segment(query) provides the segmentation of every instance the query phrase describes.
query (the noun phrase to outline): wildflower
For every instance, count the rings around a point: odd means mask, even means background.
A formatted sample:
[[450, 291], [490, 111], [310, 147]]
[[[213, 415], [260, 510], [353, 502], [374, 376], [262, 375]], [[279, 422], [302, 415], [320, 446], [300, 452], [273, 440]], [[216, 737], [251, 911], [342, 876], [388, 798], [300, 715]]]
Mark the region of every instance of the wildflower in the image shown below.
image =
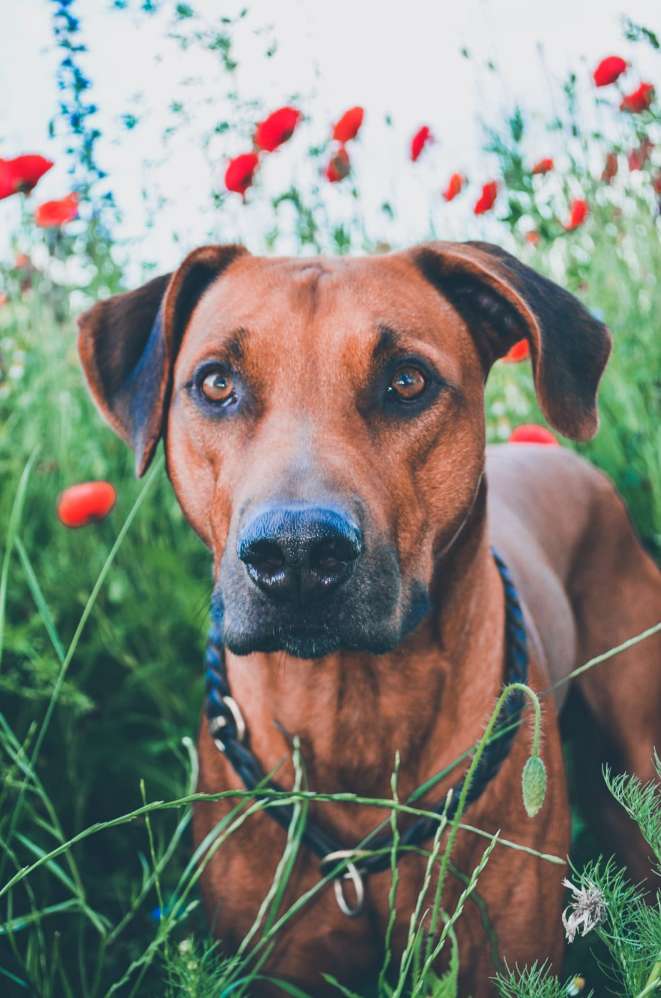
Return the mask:
[[253, 182], [254, 173], [257, 167], [259, 159], [256, 153], [245, 153], [234, 158], [228, 163], [225, 174], [225, 184], [228, 190], [243, 195]]
[[364, 117], [364, 109], [359, 106], [351, 108], [344, 113], [334, 126], [332, 134], [333, 139], [341, 143], [345, 143], [355, 138], [362, 125]]
[[525, 241], [532, 245], [536, 247], [539, 243], [541, 238], [539, 233], [535, 230], [528, 231], [525, 236]]
[[571, 944], [580, 928], [580, 934], [584, 936], [598, 925], [605, 920], [607, 911], [604, 895], [600, 889], [590, 882], [583, 888], [577, 887], [565, 878], [562, 884], [574, 894], [570, 903], [562, 914], [562, 921], [567, 940]]
[[570, 209], [570, 214], [568, 222], [564, 226], [567, 231], [572, 231], [581, 226], [587, 218], [589, 213], [589, 207], [587, 201], [583, 199], [575, 199], [571, 202]]
[[655, 175], [652, 180], [652, 185], [654, 190], [657, 195], [661, 195], [661, 171], [658, 171]]
[[558, 442], [554, 435], [546, 428], [537, 424], [522, 424], [514, 429], [511, 433], [508, 439], [508, 443], [532, 443], [559, 446]]
[[416, 163], [427, 143], [434, 140], [429, 127], [425, 125], [419, 128], [414, 135], [411, 141], [410, 152], [410, 156], [412, 161]]
[[501, 359], [507, 363], [513, 363], [520, 362], [527, 359], [530, 355], [529, 344], [528, 340], [524, 338], [516, 342]]
[[532, 175], [543, 175], [554, 169], [554, 162], [553, 158], [548, 157], [540, 160], [533, 166], [531, 171]]
[[464, 180], [463, 176], [459, 173], [453, 173], [450, 178], [446, 189], [443, 193], [444, 199], [448, 202], [452, 201], [461, 191], [463, 186]]
[[601, 178], [605, 183], [610, 183], [618, 173], [618, 158], [616, 153], [611, 151], [607, 154]]
[[498, 191], [498, 186], [496, 181], [490, 181], [483, 185], [481, 194], [474, 206], [474, 214], [478, 215], [488, 212], [493, 206], [496, 200]]
[[34, 215], [37, 225], [43, 228], [58, 227], [76, 218], [78, 211], [78, 197], [76, 193], [71, 193], [63, 198], [46, 202], [38, 206]]
[[85, 526], [94, 521], [105, 518], [111, 511], [116, 501], [116, 492], [113, 486], [105, 481], [92, 481], [71, 486], [63, 491], [58, 499], [57, 512], [60, 520], [66, 527], [75, 528]]
[[596, 86], [601, 87], [609, 85], [615, 82], [621, 74], [625, 72], [628, 66], [627, 62], [619, 56], [610, 56], [601, 60], [593, 72], [593, 78]]
[[0, 292], [0, 307], [6, 305], [8, 300], [8, 296], [4, 292]]
[[254, 137], [255, 145], [261, 150], [270, 152], [276, 149], [291, 137], [301, 117], [301, 112], [294, 108], [285, 106], [270, 114], [257, 126]]
[[641, 171], [648, 161], [654, 148], [654, 144], [646, 135], [641, 141], [638, 147], [629, 151], [627, 158], [628, 164], [630, 171]]
[[40, 155], [32, 154], [26, 154], [8, 160], [0, 159], [0, 200], [18, 192], [28, 193], [33, 189], [44, 174], [53, 167], [53, 162]]
[[624, 96], [620, 104], [620, 109], [632, 113], [640, 113], [648, 109], [651, 105], [655, 90], [654, 86], [650, 83], [646, 82], [642, 82], [638, 88], [629, 94]]
[[571, 998], [576, 998], [584, 990], [586, 982], [584, 977], [576, 975], [572, 978], [568, 984], [566, 994]]
[[331, 157], [326, 169], [325, 174], [329, 182], [334, 183], [341, 181], [350, 173], [350, 160], [345, 147], [341, 145]]

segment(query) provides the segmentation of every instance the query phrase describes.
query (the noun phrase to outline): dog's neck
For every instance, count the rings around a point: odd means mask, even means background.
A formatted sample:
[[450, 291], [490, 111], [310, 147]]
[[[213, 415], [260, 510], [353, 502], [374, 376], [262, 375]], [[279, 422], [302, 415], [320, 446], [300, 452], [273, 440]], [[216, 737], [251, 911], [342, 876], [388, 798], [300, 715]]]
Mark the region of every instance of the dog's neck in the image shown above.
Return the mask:
[[448, 554], [439, 560], [432, 590], [432, 613], [395, 651], [381, 655], [342, 651], [313, 662], [297, 660], [284, 653], [258, 653], [243, 657], [227, 654], [229, 685], [246, 719], [252, 748], [266, 771], [270, 771], [291, 752], [291, 738], [299, 735], [309, 786], [321, 792], [342, 790], [389, 796], [389, 779], [397, 749], [401, 756], [400, 787], [407, 794], [443, 765], [453, 760], [479, 737], [502, 682], [504, 663], [504, 601], [501, 581], [488, 544], [484, 501], [479, 501], [471, 516], [470, 529], [464, 529]]

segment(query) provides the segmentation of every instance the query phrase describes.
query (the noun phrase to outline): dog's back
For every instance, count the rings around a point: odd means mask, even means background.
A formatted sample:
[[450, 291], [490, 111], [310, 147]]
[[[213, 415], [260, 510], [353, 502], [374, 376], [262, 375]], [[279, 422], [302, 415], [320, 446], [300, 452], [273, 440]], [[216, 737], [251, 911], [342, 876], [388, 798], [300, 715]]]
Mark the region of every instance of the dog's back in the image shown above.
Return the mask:
[[[492, 446], [486, 453], [491, 541], [512, 568], [529, 614], [531, 636], [539, 638], [550, 683], [559, 683], [576, 667], [620, 645], [656, 624], [661, 614], [661, 575], [637, 539], [624, 505], [608, 477], [567, 448], [533, 444]], [[654, 778], [651, 745], [661, 745], [661, 634], [657, 634], [580, 676], [577, 683], [591, 722], [589, 743], [617, 768], [636, 772], [642, 780]], [[606, 828], [611, 826], [616, 842], [634, 874], [642, 878], [649, 875], [645, 847], [607, 793], [600, 794], [596, 806]], [[560, 685], [557, 701], [562, 705], [570, 684]], [[621, 723], [622, 716], [636, 717], [636, 725], [628, 727]]]

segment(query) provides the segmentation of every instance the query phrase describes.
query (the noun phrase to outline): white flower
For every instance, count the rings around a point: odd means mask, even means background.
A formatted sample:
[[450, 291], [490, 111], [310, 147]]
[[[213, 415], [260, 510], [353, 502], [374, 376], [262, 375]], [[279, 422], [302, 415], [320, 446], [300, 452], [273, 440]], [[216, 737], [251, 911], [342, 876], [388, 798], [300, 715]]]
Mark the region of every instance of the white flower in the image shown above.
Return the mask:
[[572, 943], [578, 931], [583, 937], [604, 920], [607, 912], [605, 900], [603, 894], [599, 888], [590, 882], [584, 888], [576, 887], [567, 879], [563, 879], [563, 885], [572, 891], [573, 897], [571, 903], [562, 913], [562, 921], [568, 943]]

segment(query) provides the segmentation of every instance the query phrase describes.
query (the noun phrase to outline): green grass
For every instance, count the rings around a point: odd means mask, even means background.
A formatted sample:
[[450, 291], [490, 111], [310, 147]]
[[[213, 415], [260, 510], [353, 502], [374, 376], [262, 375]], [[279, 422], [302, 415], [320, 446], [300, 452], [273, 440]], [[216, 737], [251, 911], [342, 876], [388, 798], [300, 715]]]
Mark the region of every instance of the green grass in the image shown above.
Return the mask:
[[[0, 937], [0, 993], [93, 996], [110, 993], [216, 995], [223, 981], [243, 981], [243, 964], [222, 959], [208, 937], [198, 902], [186, 803], [195, 783], [194, 739], [203, 693], [200, 664], [211, 584], [209, 556], [182, 518], [159, 462], [144, 482], [134, 481], [131, 454], [101, 423], [85, 392], [75, 353], [74, 325], [61, 294], [44, 283], [0, 309], [0, 501], [0, 743], [2, 755], [0, 889], [26, 865], [39, 864], [0, 898], [4, 928]], [[600, 434], [579, 449], [611, 475], [627, 501], [638, 530], [651, 551], [660, 551], [661, 477], [658, 460], [659, 295], [651, 276], [661, 271], [661, 252], [651, 217], [641, 210], [616, 240], [608, 224], [591, 230], [588, 259], [576, 270], [569, 255], [559, 262], [566, 281], [603, 314], [615, 336], [615, 351], [602, 388]], [[498, 440], [516, 423], [539, 420], [528, 365], [496, 367], [488, 391], [489, 437]], [[60, 526], [55, 515], [56, 497], [66, 484], [105, 477], [118, 487], [118, 505], [107, 521], [76, 532]], [[254, 975], [281, 925], [282, 881], [273, 887], [250, 945], [259, 947], [247, 966]], [[295, 860], [308, 796], [292, 794], [297, 811], [281, 866], [283, 878]], [[258, 805], [238, 798], [231, 816], [217, 832], [217, 846]], [[424, 964], [419, 922], [413, 922], [405, 969]], [[431, 993], [431, 977], [400, 975], [400, 993]], [[448, 953], [453, 953], [452, 912], [436, 914]], [[548, 272], [558, 271], [557, 253], [537, 250], [535, 264]], [[434, 983], [434, 995], [452, 994], [452, 967], [446, 980]], [[448, 835], [438, 837], [438, 854], [449, 864]], [[599, 978], [585, 947], [585, 972]], [[383, 801], [385, 820], [395, 805]]]

